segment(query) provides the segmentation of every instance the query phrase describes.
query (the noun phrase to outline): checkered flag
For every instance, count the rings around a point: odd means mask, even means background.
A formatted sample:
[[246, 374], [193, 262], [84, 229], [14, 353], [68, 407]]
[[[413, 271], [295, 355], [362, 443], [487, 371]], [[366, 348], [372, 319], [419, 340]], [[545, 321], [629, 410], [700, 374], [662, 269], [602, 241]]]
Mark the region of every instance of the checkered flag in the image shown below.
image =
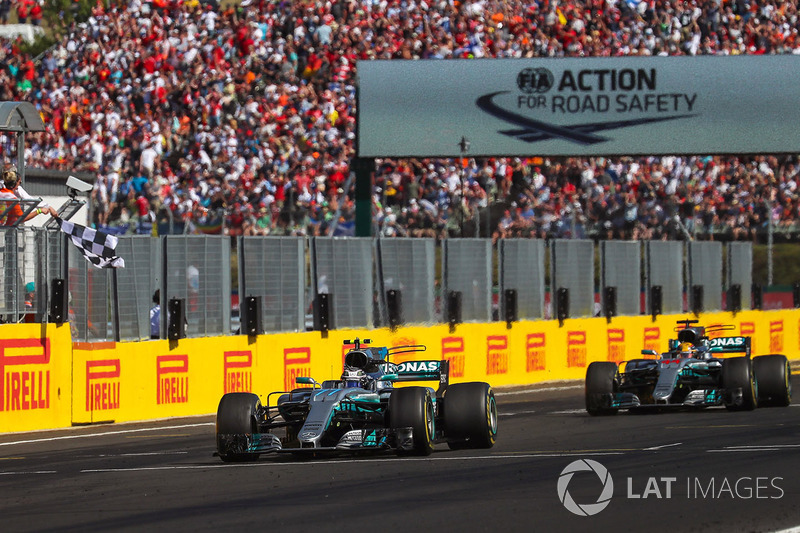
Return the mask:
[[85, 227], [59, 218], [55, 218], [62, 232], [66, 233], [88, 261], [98, 268], [109, 268], [124, 267], [124, 259], [115, 255], [115, 251], [118, 241], [117, 237], [94, 229]]

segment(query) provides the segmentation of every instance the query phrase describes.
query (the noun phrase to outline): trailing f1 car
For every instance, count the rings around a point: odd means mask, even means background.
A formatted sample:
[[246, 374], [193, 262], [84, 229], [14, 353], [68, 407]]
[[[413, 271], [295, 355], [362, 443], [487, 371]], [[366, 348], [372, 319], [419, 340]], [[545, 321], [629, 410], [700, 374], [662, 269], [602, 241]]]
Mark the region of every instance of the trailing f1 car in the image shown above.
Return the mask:
[[[698, 320], [679, 320], [676, 339], [669, 340], [669, 350], [659, 356], [654, 350], [642, 350], [643, 355], [655, 356], [655, 359], [635, 359], [618, 364], [611, 362], [592, 362], [587, 369], [585, 388], [586, 409], [590, 415], [612, 415], [623, 409], [699, 408], [724, 405], [728, 410], [751, 410], [759, 406], [788, 406], [791, 402], [791, 377], [788, 359], [782, 354], [763, 355], [751, 358], [751, 338], [744, 336], [724, 336], [709, 338], [707, 334], [733, 330], [733, 325], [695, 326]], [[717, 356], [732, 353], [745, 354], [739, 356], [721, 358]]]
[[[391, 356], [402, 353], [424, 351], [426, 347], [417, 345], [388, 348], [365, 347], [370, 341], [357, 339], [352, 343], [355, 347], [345, 355], [344, 371], [340, 379], [318, 382], [308, 377], [297, 377], [297, 383], [306, 386], [286, 392], [275, 392], [268, 395], [267, 404], [263, 406], [258, 395], [250, 393], [229, 393], [224, 395], [219, 404], [216, 421], [217, 454], [224, 461], [248, 460], [267, 453], [317, 454], [327, 452], [358, 452], [394, 449], [398, 454], [427, 455], [433, 451], [435, 442], [446, 442], [451, 449], [493, 447], [497, 433], [497, 410], [493, 391], [489, 384], [482, 382], [449, 384], [449, 366], [446, 360], [409, 361], [397, 364], [390, 361]], [[396, 382], [438, 381], [438, 389], [421, 386], [394, 387]]]

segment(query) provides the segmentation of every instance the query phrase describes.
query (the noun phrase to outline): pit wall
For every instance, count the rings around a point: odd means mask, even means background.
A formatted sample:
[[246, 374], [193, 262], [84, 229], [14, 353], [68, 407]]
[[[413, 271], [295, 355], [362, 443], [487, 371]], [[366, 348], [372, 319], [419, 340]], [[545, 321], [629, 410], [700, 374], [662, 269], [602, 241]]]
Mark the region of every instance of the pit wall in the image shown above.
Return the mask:
[[[269, 392], [291, 389], [297, 376], [311, 376], [319, 381], [339, 376], [348, 346], [342, 343], [358, 336], [371, 339], [372, 346], [427, 345], [427, 352], [397, 355], [393, 360], [442, 359], [450, 360], [451, 382], [486, 381], [495, 387], [532, 384], [561, 380], [583, 380], [587, 365], [594, 361], [618, 361], [641, 357], [641, 349], [667, 350], [667, 340], [675, 337], [676, 321], [691, 315], [665, 315], [653, 320], [650, 316], [634, 317], [571, 319], [563, 321], [521, 321], [508, 326], [504, 323], [441, 325], [372, 330], [345, 330], [262, 335], [257, 337], [237, 336], [132, 342], [72, 343], [68, 325], [0, 325], [0, 433], [49, 429], [96, 423], [135, 421], [215, 413], [220, 398], [226, 392], [247, 391], [261, 395], [265, 403]], [[753, 355], [783, 353], [791, 359], [800, 359], [800, 309], [700, 314], [700, 325], [730, 324], [736, 327], [723, 335], [751, 335]]]

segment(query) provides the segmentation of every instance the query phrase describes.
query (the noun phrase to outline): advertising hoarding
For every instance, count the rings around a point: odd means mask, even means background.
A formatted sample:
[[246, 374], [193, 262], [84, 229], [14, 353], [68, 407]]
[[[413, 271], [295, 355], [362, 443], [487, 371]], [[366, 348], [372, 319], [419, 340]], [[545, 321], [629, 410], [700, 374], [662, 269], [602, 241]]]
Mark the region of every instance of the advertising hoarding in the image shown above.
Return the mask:
[[754, 153], [787, 153], [800, 151], [800, 142], [794, 125], [800, 118], [800, 58], [786, 54], [781, 56], [745, 56], [492, 59], [433, 61], [358, 61], [359, 157], [461, 157], [460, 139], [469, 140], [468, 156], [559, 156]]

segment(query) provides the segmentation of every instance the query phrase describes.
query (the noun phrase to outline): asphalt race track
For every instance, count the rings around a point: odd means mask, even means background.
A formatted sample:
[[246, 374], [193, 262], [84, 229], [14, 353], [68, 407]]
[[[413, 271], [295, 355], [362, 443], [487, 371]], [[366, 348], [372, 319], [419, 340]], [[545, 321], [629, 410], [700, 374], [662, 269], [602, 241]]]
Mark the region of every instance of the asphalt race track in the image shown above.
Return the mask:
[[[583, 410], [583, 385], [569, 384], [564, 388], [544, 387], [534, 392], [499, 390], [500, 434], [494, 449], [454, 452], [439, 444], [433, 456], [423, 458], [371, 457], [300, 460], [285, 456], [263, 456], [254, 463], [224, 464], [214, 456], [213, 417], [76, 428], [60, 431], [0, 435], [0, 531], [228, 531], [267, 530], [342, 531], [346, 530], [407, 531], [771, 531], [800, 527], [800, 402], [790, 407], [741, 412], [712, 409], [697, 412], [589, 417]], [[562, 478], [564, 501], [586, 517], [570, 513], [559, 498], [559, 477], [570, 464], [585, 468]]]

